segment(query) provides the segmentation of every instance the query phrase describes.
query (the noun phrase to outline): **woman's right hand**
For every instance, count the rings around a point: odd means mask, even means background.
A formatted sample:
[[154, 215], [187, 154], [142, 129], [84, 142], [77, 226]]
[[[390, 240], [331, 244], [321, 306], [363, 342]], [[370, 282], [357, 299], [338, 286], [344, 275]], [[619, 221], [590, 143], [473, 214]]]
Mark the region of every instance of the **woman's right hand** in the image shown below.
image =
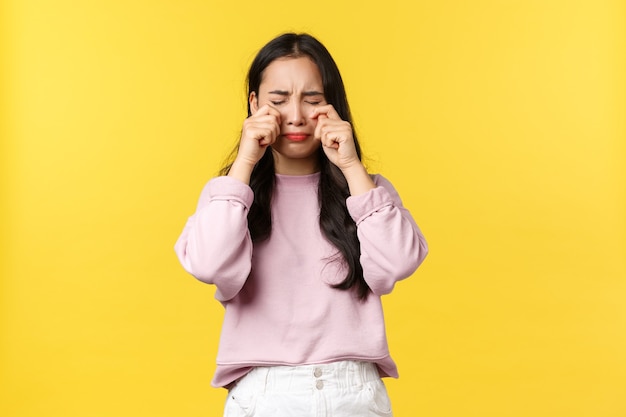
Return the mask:
[[249, 165], [254, 166], [262, 157], [267, 147], [273, 144], [280, 133], [280, 114], [278, 110], [269, 105], [264, 105], [257, 110], [254, 114], [246, 119], [243, 124], [242, 134], [239, 147], [237, 158]]
[[266, 104], [258, 109], [255, 113], [244, 121], [238, 152], [228, 175], [236, 178], [246, 183], [249, 183], [250, 175], [254, 167], [264, 154], [268, 146], [271, 146], [276, 140], [280, 133], [280, 112], [272, 106]]

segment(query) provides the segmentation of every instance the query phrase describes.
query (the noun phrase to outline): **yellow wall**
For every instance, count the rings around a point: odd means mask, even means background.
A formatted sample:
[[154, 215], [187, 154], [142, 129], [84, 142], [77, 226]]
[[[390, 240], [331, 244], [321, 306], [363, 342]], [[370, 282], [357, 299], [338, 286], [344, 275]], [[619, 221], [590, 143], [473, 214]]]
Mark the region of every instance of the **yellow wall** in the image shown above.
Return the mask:
[[210, 388], [222, 312], [211, 289], [185, 274], [173, 254], [174, 243], [202, 188], [233, 145], [245, 113], [243, 77], [254, 52], [275, 35], [285, 30], [310, 31], [330, 48], [344, 74], [359, 133], [372, 168], [392, 179], [429, 240], [432, 252], [420, 271], [385, 298], [391, 347], [402, 376], [387, 382], [397, 417], [521, 416], [614, 417], [626, 415], [626, 83], [626, 7], [623, 1], [579, 0], [462, 0], [368, 3], [320, 0], [311, 2], [164, 0], [5, 0], [0, 15], [2, 79], [1, 159], [2, 189], [0, 312], [0, 415], [15, 417], [221, 416], [224, 391]]

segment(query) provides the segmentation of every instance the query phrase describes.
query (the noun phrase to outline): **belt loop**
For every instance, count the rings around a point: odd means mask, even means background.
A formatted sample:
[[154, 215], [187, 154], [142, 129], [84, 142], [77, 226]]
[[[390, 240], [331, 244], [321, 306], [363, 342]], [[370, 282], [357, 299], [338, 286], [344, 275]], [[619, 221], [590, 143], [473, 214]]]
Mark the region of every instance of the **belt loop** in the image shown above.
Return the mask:
[[340, 362], [341, 366], [340, 372], [342, 375], [342, 383], [341, 390], [350, 390], [353, 386], [355, 382], [354, 379], [355, 373], [354, 362], [350, 361]]
[[360, 376], [361, 379], [360, 382], [362, 386], [366, 384], [368, 381], [368, 363], [366, 362], [359, 362], [359, 366]]
[[348, 369], [347, 376], [349, 379], [347, 380], [349, 385], [348, 386], [351, 390], [361, 385], [362, 381], [361, 369], [360, 362], [356, 361], [351, 361], [347, 363], [349, 364]]
[[265, 395], [268, 389], [271, 368], [269, 367], [258, 367], [259, 371], [258, 380], [260, 386], [259, 387], [262, 394], [263, 395]]
[[370, 362], [360, 362], [360, 368], [361, 374], [362, 384], [365, 384], [369, 382], [380, 378], [375, 364]]

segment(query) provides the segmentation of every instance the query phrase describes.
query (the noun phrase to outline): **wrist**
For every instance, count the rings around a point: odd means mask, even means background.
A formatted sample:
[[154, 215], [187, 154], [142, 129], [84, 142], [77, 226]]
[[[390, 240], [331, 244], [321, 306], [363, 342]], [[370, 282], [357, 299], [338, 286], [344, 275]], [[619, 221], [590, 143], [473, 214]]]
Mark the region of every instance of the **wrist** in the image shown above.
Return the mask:
[[227, 175], [245, 183], [245, 184], [249, 184], [252, 171], [254, 168], [255, 164], [252, 164], [248, 161], [242, 160], [237, 157], [231, 166]]
[[342, 169], [342, 172], [347, 181], [351, 196], [363, 194], [377, 187], [376, 186], [369, 174], [361, 162], [359, 160], [358, 162]]

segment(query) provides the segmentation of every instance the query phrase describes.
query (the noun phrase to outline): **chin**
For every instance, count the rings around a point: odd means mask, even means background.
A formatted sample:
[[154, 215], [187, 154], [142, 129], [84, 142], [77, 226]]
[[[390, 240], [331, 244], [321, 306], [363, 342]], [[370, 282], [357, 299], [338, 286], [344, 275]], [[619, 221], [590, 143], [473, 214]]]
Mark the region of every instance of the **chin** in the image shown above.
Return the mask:
[[294, 142], [276, 147], [277, 146], [273, 146], [273, 151], [275, 155], [279, 158], [291, 159], [296, 160], [305, 160], [313, 158], [317, 160], [320, 147], [313, 144], [307, 141], [301, 142]]

